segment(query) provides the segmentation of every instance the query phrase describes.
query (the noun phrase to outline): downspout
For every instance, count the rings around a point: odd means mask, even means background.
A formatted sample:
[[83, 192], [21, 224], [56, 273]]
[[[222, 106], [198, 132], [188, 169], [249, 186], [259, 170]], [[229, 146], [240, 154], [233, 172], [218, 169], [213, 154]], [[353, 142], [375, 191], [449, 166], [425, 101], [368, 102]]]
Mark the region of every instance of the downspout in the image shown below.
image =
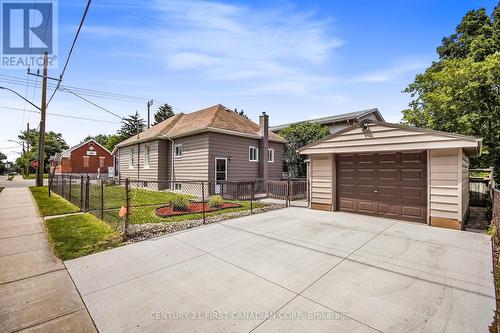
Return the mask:
[[175, 171], [174, 166], [175, 148], [175, 141], [171, 138], [169, 136], [168, 140], [171, 141], [172, 144], [171, 149], [171, 180], [174, 181], [175, 181]]

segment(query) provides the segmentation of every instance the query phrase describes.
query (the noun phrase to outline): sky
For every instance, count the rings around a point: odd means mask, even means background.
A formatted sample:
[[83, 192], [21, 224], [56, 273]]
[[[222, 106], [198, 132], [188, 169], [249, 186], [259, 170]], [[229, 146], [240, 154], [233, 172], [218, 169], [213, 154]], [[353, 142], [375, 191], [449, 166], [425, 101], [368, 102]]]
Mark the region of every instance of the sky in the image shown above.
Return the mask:
[[[275, 125], [377, 107], [387, 122], [398, 122], [411, 97], [402, 91], [437, 58], [435, 50], [444, 36], [449, 36], [468, 10], [485, 7], [490, 14], [497, 2], [485, 0], [395, 1], [267, 1], [131, 0], [93, 0], [63, 79], [62, 86], [94, 90], [127, 96], [85, 96], [93, 105], [66, 91], [58, 91], [49, 105], [46, 125], [48, 131], [59, 132], [70, 146], [81, 142], [87, 135], [114, 134], [119, 127], [120, 119], [107, 112], [103, 108], [119, 116], [126, 116], [137, 111], [146, 119], [148, 100], [153, 100], [152, 113], [163, 103], [171, 104], [176, 112], [191, 112], [219, 103], [231, 108], [243, 109], [252, 120], [257, 121], [259, 113], [267, 112], [271, 125]], [[12, 161], [19, 156], [20, 146], [12, 142], [29, 121], [30, 128], [37, 128], [40, 117], [30, 105], [12, 93], [0, 90], [0, 150]], [[86, 0], [60, 0], [57, 5], [58, 68], [49, 68], [49, 76], [59, 77], [86, 4]], [[40, 79], [27, 75], [26, 69], [7, 69], [0, 66], [0, 85], [14, 90], [39, 106], [41, 99]], [[58, 116], [53, 114], [94, 119], [86, 120]]]

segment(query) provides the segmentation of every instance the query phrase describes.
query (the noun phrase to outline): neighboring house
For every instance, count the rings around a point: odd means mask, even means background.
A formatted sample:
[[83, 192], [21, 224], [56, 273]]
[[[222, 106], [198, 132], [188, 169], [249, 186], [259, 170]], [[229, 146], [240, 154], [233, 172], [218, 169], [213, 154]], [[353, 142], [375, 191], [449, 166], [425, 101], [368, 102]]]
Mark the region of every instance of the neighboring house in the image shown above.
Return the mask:
[[[353, 124], [358, 123], [364, 120], [384, 121], [383, 117], [377, 108], [370, 109], [336, 115], [314, 119], [308, 120], [303, 120], [312, 123], [318, 123], [329, 127], [331, 135], [332, 134], [347, 127]], [[277, 134], [278, 131], [298, 122], [281, 125], [273, 126], [269, 129]]]
[[311, 208], [365, 214], [426, 223], [430, 225], [459, 229], [463, 228], [468, 214], [469, 200], [468, 177], [469, 157], [476, 157], [480, 155], [482, 139], [466, 136], [381, 122], [366, 121], [351, 126], [314, 143], [299, 149], [300, 153], [310, 155], [310, 165], [308, 175], [311, 182]]
[[[192, 180], [226, 181], [226, 180], [281, 179], [283, 155], [285, 140], [268, 129], [268, 117], [264, 112], [260, 117], [259, 125], [239, 115], [233, 111], [219, 104], [199, 111], [187, 114], [179, 113], [156, 125], [118, 144], [112, 152], [116, 156], [118, 175], [120, 179], [124, 178], [167, 181]], [[182, 184], [174, 184], [174, 189], [181, 190]]]
[[94, 140], [92, 139], [71, 147], [63, 152], [60, 164], [55, 167], [55, 174], [91, 175], [95, 175], [99, 174], [104, 175], [108, 175], [108, 169], [113, 166], [113, 158], [110, 152], [104, 147]]

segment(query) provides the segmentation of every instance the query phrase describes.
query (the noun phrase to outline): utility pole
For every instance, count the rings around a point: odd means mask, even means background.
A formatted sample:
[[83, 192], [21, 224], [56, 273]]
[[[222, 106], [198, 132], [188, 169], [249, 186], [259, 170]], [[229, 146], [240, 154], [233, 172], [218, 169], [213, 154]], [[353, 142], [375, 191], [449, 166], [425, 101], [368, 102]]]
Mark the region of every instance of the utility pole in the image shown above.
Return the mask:
[[30, 167], [28, 158], [28, 154], [30, 149], [29, 144], [29, 133], [30, 129], [29, 126], [29, 122], [27, 122], [26, 139], [26, 154], [25, 156], [28, 161], [28, 162], [26, 165], [26, 169], [25, 174], [28, 175], [29, 175]]
[[46, 108], [47, 88], [47, 80], [48, 52], [44, 52], [44, 57], [42, 89], [41, 114], [40, 126], [39, 130], [38, 151], [38, 164], [36, 178], [36, 186], [43, 186], [44, 162], [45, 131]]
[[148, 118], [148, 130], [150, 127], [150, 108], [153, 104], [153, 100], [151, 100], [147, 102]]

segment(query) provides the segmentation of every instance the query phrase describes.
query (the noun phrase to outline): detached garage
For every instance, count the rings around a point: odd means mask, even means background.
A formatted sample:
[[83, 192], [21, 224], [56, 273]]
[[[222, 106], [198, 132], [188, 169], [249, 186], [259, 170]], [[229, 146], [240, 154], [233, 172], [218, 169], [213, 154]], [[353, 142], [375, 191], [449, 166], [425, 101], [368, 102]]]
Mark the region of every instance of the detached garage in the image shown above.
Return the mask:
[[311, 208], [315, 209], [341, 211], [426, 223], [435, 226], [461, 229], [467, 217], [469, 200], [468, 179], [469, 157], [479, 156], [481, 149], [481, 139], [467, 136], [410, 127], [382, 122], [364, 121], [329, 136], [324, 139], [299, 149], [301, 154], [310, 155], [309, 169]]

